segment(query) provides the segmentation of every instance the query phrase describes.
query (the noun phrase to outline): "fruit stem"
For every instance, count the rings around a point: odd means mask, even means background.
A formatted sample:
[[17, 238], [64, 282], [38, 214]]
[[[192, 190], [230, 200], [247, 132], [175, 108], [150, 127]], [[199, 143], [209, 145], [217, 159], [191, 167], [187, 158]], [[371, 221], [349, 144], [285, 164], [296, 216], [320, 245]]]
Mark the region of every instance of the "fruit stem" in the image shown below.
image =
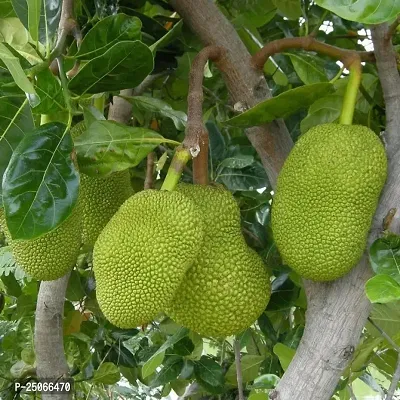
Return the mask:
[[170, 166], [168, 170], [167, 175], [160, 190], [166, 190], [173, 191], [177, 185], [181, 177], [184, 168], [187, 163], [191, 157], [189, 150], [182, 146], [179, 146], [176, 150]]
[[349, 79], [344, 97], [343, 102], [341, 113], [339, 120], [339, 124], [351, 125], [353, 121], [353, 117], [357, 99], [358, 91], [360, 86], [362, 75], [362, 70], [361, 61], [359, 57], [354, 57], [352, 62], [348, 62], [349, 75]]

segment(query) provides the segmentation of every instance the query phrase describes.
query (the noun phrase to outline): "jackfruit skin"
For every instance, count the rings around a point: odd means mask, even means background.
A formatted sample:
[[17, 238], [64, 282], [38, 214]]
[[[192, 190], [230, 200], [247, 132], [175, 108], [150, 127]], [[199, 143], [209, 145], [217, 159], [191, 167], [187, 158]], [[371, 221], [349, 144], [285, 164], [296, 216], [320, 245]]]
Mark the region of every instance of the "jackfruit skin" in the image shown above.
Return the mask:
[[202, 245], [203, 239], [203, 225], [201, 215], [193, 202], [181, 193], [167, 191], [147, 190], [138, 193], [128, 199], [111, 219], [99, 236], [94, 246], [93, 265], [97, 287], [97, 298], [100, 308], [107, 319], [119, 328], [130, 328], [139, 326], [150, 322], [169, 305], [187, 270], [194, 261]]
[[[93, 246], [99, 235], [107, 223], [125, 201], [134, 194], [131, 184], [129, 170], [117, 172], [107, 177], [93, 177], [81, 173], [81, 183], [80, 190], [83, 214], [83, 224], [82, 243], [88, 246]], [[71, 129], [71, 134], [74, 139], [81, 135], [86, 129], [84, 121], [81, 121]]]
[[301, 276], [316, 281], [330, 281], [343, 276], [351, 270], [360, 259], [364, 251], [370, 227], [387, 174], [387, 161], [384, 147], [374, 132], [364, 126], [354, 125], [324, 124], [311, 129], [298, 140], [288, 157], [278, 177], [276, 190], [272, 206], [271, 220], [274, 239], [284, 261]]
[[230, 192], [219, 186], [207, 186], [179, 184], [176, 190], [191, 198], [201, 210], [205, 228], [204, 244], [196, 260], [187, 273], [184, 280], [176, 293], [173, 303], [166, 311], [169, 316], [178, 323], [204, 336], [219, 337], [225, 337], [238, 333], [247, 328], [260, 316], [267, 306], [271, 294], [270, 280], [262, 260], [256, 252], [247, 246], [241, 231], [240, 220], [240, 210], [234, 198]]
[[29, 275], [36, 280], [48, 281], [57, 279], [63, 276], [74, 267], [81, 247], [82, 223], [81, 214], [81, 206], [79, 200], [70, 216], [55, 229], [33, 240], [11, 240], [6, 224], [4, 212], [3, 208], [0, 209], [0, 225], [4, 232], [9, 245], [10, 245], [16, 262]]
[[99, 177], [92, 177], [81, 173], [81, 198], [83, 209], [83, 227], [82, 240], [85, 245], [93, 246], [100, 233], [114, 214], [116, 213], [119, 208], [129, 197], [133, 195], [133, 190], [131, 186], [129, 170], [124, 170], [103, 178]]

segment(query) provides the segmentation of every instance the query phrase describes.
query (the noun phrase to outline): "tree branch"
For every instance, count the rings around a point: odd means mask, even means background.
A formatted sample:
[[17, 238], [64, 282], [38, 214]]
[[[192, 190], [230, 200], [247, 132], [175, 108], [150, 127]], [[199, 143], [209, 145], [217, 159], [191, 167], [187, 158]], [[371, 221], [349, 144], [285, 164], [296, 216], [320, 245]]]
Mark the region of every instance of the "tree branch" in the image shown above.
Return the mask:
[[392, 400], [398, 385], [400, 378], [400, 354], [399, 352], [398, 357], [396, 367], [390, 386], [388, 390], [387, 395], [385, 400]]
[[238, 390], [238, 400], [244, 400], [243, 381], [242, 371], [241, 362], [240, 341], [237, 339], [235, 339], [234, 344], [235, 361], [236, 369], [237, 380]]
[[255, 68], [262, 70], [269, 57], [275, 54], [286, 50], [295, 48], [310, 51], [314, 51], [328, 56], [338, 60], [341, 60], [346, 67], [353, 61], [354, 57], [358, 55], [362, 61], [367, 61], [371, 62], [375, 61], [374, 52], [358, 52], [337, 47], [321, 42], [310, 36], [305, 36], [303, 37], [285, 38], [272, 41], [268, 43], [252, 57], [252, 62]]
[[385, 37], [387, 41], [391, 41], [392, 36], [395, 34], [397, 29], [400, 24], [400, 14], [396, 19], [388, 29], [388, 30]]
[[155, 154], [154, 152], [150, 152], [147, 156], [146, 173], [145, 181], [144, 184], [144, 188], [145, 190], [150, 189], [152, 189], [154, 185], [153, 179], [154, 175], [154, 168]]
[[[334, 392], [342, 372], [348, 363], [358, 342], [370, 310], [370, 304], [364, 294], [364, 284], [371, 274], [368, 264], [368, 258], [365, 254], [359, 263], [347, 276], [334, 282], [322, 283], [305, 282], [308, 302], [305, 331], [294, 358], [277, 387], [269, 397], [281, 400], [329, 400]], [[226, 51], [223, 58], [218, 64], [234, 103], [240, 102], [250, 107], [271, 96], [262, 73], [252, 67], [251, 57], [232, 26], [222, 14], [213, 2], [205, 0], [169, 0], [188, 25], [198, 36], [205, 46], [214, 45], [223, 47]], [[246, 134], [257, 151], [267, 172], [271, 185], [274, 187], [278, 173], [292, 146], [292, 141], [282, 121], [276, 121], [270, 124], [246, 130]], [[379, 227], [380, 232], [383, 219], [387, 212], [400, 197], [400, 172], [393, 161], [389, 180], [382, 195], [382, 199], [374, 220], [374, 227]], [[385, 96], [388, 124], [387, 131], [397, 136], [400, 125], [400, 103], [397, 94], [395, 98]], [[380, 72], [381, 80], [387, 79], [384, 73], [389, 73], [389, 78], [398, 73], [397, 68], [393, 70], [394, 58], [389, 60], [390, 68]], [[378, 70], [382, 70], [381, 63], [383, 56], [375, 44]], [[392, 85], [395, 92], [399, 88], [397, 79], [389, 81], [385, 87]], [[388, 54], [390, 59], [393, 55], [393, 49]], [[369, 243], [375, 237], [371, 235]], [[397, 169], [397, 175], [392, 173]]]

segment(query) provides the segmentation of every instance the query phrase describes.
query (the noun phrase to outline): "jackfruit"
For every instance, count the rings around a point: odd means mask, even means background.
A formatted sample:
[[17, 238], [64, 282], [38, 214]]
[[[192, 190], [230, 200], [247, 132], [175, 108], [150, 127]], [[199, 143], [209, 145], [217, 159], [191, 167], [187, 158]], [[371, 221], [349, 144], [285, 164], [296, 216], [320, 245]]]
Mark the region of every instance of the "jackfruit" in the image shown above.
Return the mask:
[[170, 307], [166, 309], [166, 313], [178, 323], [204, 336], [225, 337], [238, 333], [251, 325], [262, 313], [266, 307], [270, 297], [270, 280], [262, 260], [256, 252], [248, 247], [241, 232], [239, 207], [230, 192], [219, 186], [207, 186], [179, 184], [176, 190], [192, 199], [201, 210], [205, 228], [204, 244], [196, 260], [187, 273]]
[[[107, 223], [120, 207], [129, 197], [133, 195], [133, 191], [130, 180], [130, 174], [128, 170], [117, 172], [105, 177], [93, 177], [81, 173], [80, 200], [81, 198], [83, 213], [83, 226], [82, 241], [84, 245], [93, 246], [98, 236]], [[73, 139], [77, 137], [85, 131], [85, 125], [83, 120], [70, 129]]]
[[130, 328], [145, 324], [151, 321], [169, 305], [187, 270], [197, 256], [203, 241], [203, 225], [200, 212], [192, 201], [181, 193], [167, 191], [147, 190], [135, 194], [126, 201], [108, 223], [96, 241], [93, 254], [93, 265], [97, 288], [97, 298], [100, 308], [107, 319], [120, 328]]
[[383, 145], [378, 137], [368, 127], [355, 125], [324, 124], [311, 129], [298, 140], [288, 157], [278, 177], [276, 190], [272, 206], [271, 222], [274, 239], [284, 261], [301, 276], [316, 281], [327, 281], [336, 279], [348, 273], [357, 263], [363, 254], [372, 219], [378, 203], [380, 193], [385, 183], [387, 172], [387, 160]]
[[0, 208], [0, 225], [12, 250], [15, 259], [18, 265], [22, 267], [24, 271], [34, 279], [46, 281], [58, 279], [63, 276], [73, 268], [77, 259], [81, 245], [82, 224], [79, 200], [70, 216], [55, 229], [33, 240], [12, 240], [8, 231], [5, 220], [4, 209]]

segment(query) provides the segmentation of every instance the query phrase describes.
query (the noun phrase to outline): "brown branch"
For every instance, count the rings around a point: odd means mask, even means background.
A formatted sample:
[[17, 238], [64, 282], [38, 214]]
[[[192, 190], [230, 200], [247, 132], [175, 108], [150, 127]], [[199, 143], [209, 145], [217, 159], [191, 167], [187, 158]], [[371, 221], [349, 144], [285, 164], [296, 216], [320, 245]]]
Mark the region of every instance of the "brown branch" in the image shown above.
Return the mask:
[[154, 152], [150, 152], [147, 156], [146, 171], [146, 175], [144, 185], [144, 190], [151, 189], [154, 187], [153, 177], [154, 179], [154, 170], [155, 154]]
[[301, 49], [309, 51], [314, 51], [342, 61], [347, 68], [356, 54], [360, 57], [362, 61], [367, 61], [372, 62], [375, 60], [373, 52], [358, 52], [337, 47], [321, 42], [310, 36], [306, 36], [304, 37], [299, 37], [278, 39], [268, 43], [252, 57], [252, 61], [255, 68], [262, 70], [269, 57], [277, 53], [279, 53], [289, 49]]
[[396, 32], [397, 29], [400, 24], [400, 14], [396, 19], [389, 27], [387, 32], [385, 36], [385, 38], [387, 41], [391, 41], [392, 37]]
[[212, 46], [208, 46], [199, 52], [192, 62], [189, 79], [188, 108], [188, 120], [185, 133], [185, 138], [182, 145], [189, 150], [193, 158], [193, 180], [195, 184], [208, 185], [208, 132], [204, 125], [202, 108], [203, 100], [203, 79], [205, 66], [208, 60], [217, 61], [221, 58], [223, 51], [222, 47]]

